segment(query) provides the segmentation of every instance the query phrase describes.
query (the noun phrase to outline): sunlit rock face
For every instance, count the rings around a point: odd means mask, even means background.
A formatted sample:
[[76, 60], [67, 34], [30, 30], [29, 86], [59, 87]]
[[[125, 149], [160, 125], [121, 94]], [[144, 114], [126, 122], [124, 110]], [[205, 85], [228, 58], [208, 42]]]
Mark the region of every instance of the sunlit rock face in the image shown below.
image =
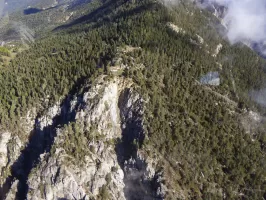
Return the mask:
[[[49, 108], [43, 115], [36, 118], [34, 133], [27, 146], [17, 160], [12, 172], [19, 175], [19, 180], [14, 179], [6, 192], [5, 197], [11, 199], [16, 196], [34, 200], [41, 199], [51, 200], [56, 199], [97, 199], [104, 196], [109, 199], [118, 200], [140, 198], [149, 200], [154, 198], [163, 199], [167, 189], [161, 183], [161, 175], [155, 171], [153, 159], [148, 159], [139, 152], [136, 144], [142, 145], [145, 136], [143, 124], [144, 116], [144, 100], [136, 91], [131, 80], [116, 77], [110, 80], [106, 81], [104, 76], [100, 76], [94, 85], [88, 86], [88, 91], [72, 97], [66, 101], [58, 102]], [[6, 154], [5, 146], [11, 135], [7, 134], [1, 140], [1, 152]], [[5, 162], [5, 158], [0, 157]]]

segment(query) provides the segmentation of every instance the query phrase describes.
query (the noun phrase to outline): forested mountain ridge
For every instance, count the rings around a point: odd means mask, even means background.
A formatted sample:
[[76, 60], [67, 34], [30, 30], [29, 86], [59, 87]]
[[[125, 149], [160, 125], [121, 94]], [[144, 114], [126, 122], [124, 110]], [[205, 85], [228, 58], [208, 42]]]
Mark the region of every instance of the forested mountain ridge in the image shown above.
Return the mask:
[[[147, 0], [143, 1], [95, 1], [83, 3], [72, 9], [87, 9], [85, 14], [57, 27], [29, 45], [28, 49], [18, 53], [6, 67], [2, 67], [0, 74], [1, 163], [1, 198], [12, 199], [169, 199], [265, 199], [266, 184], [265, 179], [265, 147], [264, 108], [255, 102], [249, 95], [250, 91], [262, 89], [265, 83], [265, 61], [249, 48], [240, 44], [232, 46], [220, 35], [218, 29], [220, 21], [209, 12], [185, 1], [176, 6], [169, 8], [160, 1]], [[211, 71], [215, 76], [215, 85], [206, 78]]]

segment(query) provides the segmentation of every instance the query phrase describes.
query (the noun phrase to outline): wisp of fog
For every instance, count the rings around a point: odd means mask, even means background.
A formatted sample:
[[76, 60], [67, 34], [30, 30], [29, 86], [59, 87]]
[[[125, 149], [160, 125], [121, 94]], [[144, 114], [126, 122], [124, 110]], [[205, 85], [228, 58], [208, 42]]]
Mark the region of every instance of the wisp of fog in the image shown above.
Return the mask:
[[0, 19], [2, 16], [3, 10], [5, 5], [5, 1], [4, 0], [0, 0]]
[[239, 42], [245, 40], [250, 40], [253, 42], [260, 43], [266, 41], [266, 0], [214, 0], [218, 3], [228, 8], [227, 12], [224, 18], [224, 21], [228, 28], [228, 39], [233, 43]]
[[[232, 44], [239, 42], [245, 42], [261, 44], [266, 44], [266, 0], [206, 0], [204, 1], [200, 1], [200, 3], [205, 5], [206, 7], [215, 3], [221, 6], [225, 6], [227, 9], [223, 19], [223, 23], [226, 24], [228, 30], [227, 32], [227, 36], [229, 40]], [[165, 3], [169, 5], [176, 3], [180, 0], [164, 0]]]

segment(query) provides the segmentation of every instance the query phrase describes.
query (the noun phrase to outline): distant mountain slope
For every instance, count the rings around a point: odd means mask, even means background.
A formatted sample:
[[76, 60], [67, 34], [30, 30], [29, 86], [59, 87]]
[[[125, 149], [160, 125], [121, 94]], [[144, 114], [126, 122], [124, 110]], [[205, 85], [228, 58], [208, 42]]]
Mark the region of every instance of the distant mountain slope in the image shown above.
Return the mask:
[[25, 9], [29, 7], [34, 7], [38, 5], [46, 6], [48, 5], [59, 4], [57, 3], [62, 1], [58, 0], [60, 1], [54, 0], [48, 0], [44, 1], [38, 0], [6, 0], [6, 7], [7, 11], [12, 12]]
[[[88, 8], [88, 1], [74, 1], [70, 0], [58, 1], [37, 1], [25, 1], [21, 2], [15, 1], [10, 1], [6, 6], [3, 12], [3, 16], [0, 20], [0, 40], [6, 43], [11, 42], [16, 42], [24, 44], [30, 42], [37, 37], [45, 34], [50, 31], [54, 28], [67, 22], [84, 14], [84, 10]], [[27, 32], [27, 35], [31, 35], [32, 40], [25, 36], [24, 32]]]

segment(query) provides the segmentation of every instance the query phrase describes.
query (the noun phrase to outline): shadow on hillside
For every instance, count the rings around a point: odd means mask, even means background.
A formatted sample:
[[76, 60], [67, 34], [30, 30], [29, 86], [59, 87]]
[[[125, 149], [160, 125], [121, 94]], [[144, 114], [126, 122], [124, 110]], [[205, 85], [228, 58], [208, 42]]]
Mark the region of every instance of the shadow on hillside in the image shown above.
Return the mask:
[[39, 13], [45, 11], [53, 9], [59, 7], [57, 6], [52, 6], [54, 7], [50, 7], [45, 9], [34, 8], [30, 8], [24, 9], [23, 14], [26, 15], [30, 15]]
[[5, 199], [6, 196], [11, 188], [12, 184], [15, 180], [20, 180], [17, 188], [16, 199], [27, 199], [28, 187], [27, 181], [30, 173], [33, 168], [37, 166], [40, 162], [40, 155], [46, 152], [50, 152], [56, 136], [57, 134], [56, 129], [64, 126], [64, 125], [75, 121], [76, 110], [82, 102], [78, 102], [75, 108], [71, 109], [70, 103], [74, 95], [77, 91], [80, 86], [84, 84], [87, 78], [83, 77], [84, 78], [79, 79], [72, 89], [69, 94], [62, 102], [60, 106], [60, 113], [52, 119], [52, 124], [47, 126], [42, 129], [40, 127], [40, 119], [41, 115], [37, 116], [35, 120], [34, 130], [30, 134], [27, 146], [22, 150], [20, 156], [16, 161], [11, 167], [11, 176], [8, 177], [0, 190], [0, 199]]
[[[114, 0], [112, 0], [97, 9], [96, 9], [87, 15], [81, 17], [75, 20], [68, 24], [57, 27], [52, 31], [56, 31], [63, 30], [74, 27], [76, 28], [67, 32], [71, 33], [75, 33], [79, 31], [80, 31], [78, 25], [86, 24], [90, 24], [90, 22], [92, 26], [89, 28], [97, 28], [109, 22], [114, 22], [121, 18], [124, 18], [136, 15], [141, 13], [149, 9], [153, 9], [156, 4], [152, 3], [148, 3], [131, 9], [129, 10], [115, 12], [119, 7], [126, 3], [126, 1], [120, 1], [118, 2]], [[83, 31], [84, 27], [82, 27]]]
[[66, 29], [75, 25], [80, 24], [85, 22], [88, 23], [95, 22], [105, 15], [107, 15], [114, 11], [112, 10], [115, 9], [124, 3], [124, 1], [117, 2], [116, 0], [110, 0], [110, 1], [106, 3], [100, 7], [91, 12], [87, 15], [85, 15], [75, 20], [68, 24], [60, 26], [54, 29], [55, 31], [57, 30]]
[[28, 8], [23, 11], [24, 15], [29, 15], [38, 13], [44, 11], [42, 9], [34, 8]]
[[131, 90], [127, 89], [120, 93], [119, 101], [118, 105], [120, 112], [122, 135], [122, 139], [118, 142], [115, 149], [120, 167], [124, 172], [124, 181], [123, 179], [125, 185], [124, 190], [125, 198], [129, 200], [139, 199], [140, 200], [151, 200], [156, 199], [161, 200], [161, 198], [156, 197], [156, 188], [153, 179], [149, 180], [145, 180], [144, 178], [147, 166], [147, 164], [145, 160], [138, 157], [137, 153], [139, 148], [142, 148], [145, 137], [142, 121], [143, 115], [141, 111], [141, 107], [134, 103], [129, 107], [128, 106], [131, 99], [130, 91]]
[[133, 106], [129, 108], [126, 107], [127, 101], [130, 101], [130, 91], [129, 89], [125, 89], [121, 94], [119, 98], [119, 101], [118, 105], [120, 112], [121, 123], [122, 137], [121, 141], [117, 144], [116, 148], [116, 152], [118, 156], [119, 162], [123, 169], [124, 161], [128, 160], [131, 158], [137, 159], [137, 154], [138, 148], [142, 148], [143, 142], [145, 138], [144, 131], [142, 125], [142, 116], [138, 110], [134, 110]]

